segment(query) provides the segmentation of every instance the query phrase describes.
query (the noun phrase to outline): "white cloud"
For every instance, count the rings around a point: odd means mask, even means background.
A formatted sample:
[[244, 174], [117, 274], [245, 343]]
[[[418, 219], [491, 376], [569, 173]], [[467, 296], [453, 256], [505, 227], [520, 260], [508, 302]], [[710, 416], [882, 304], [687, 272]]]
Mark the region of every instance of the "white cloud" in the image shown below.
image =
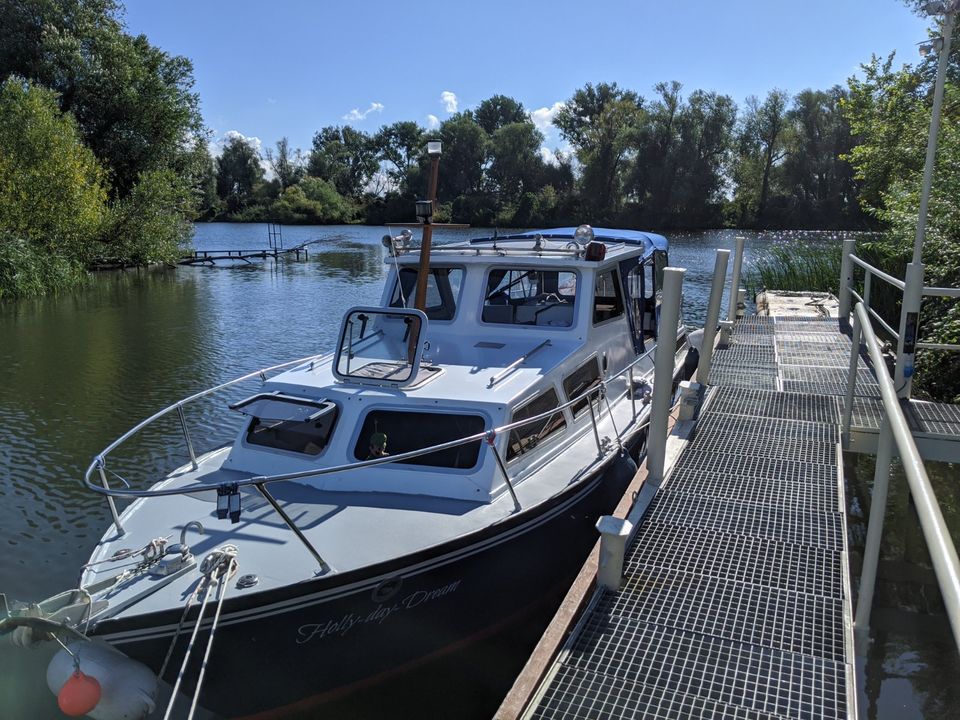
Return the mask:
[[569, 161], [573, 156], [573, 148], [569, 143], [565, 143], [559, 147], [550, 148], [546, 145], [540, 146], [539, 153], [544, 162], [551, 165], [558, 166], [559, 164], [558, 155], [562, 155]]
[[373, 112], [380, 113], [384, 110], [384, 105], [379, 102], [372, 102], [366, 110], [360, 112], [359, 108], [354, 108], [348, 113], [342, 116], [342, 119], [348, 121], [362, 121]]
[[531, 121], [541, 132], [549, 132], [553, 127], [552, 123], [559, 110], [564, 107], [564, 102], [556, 102], [550, 107], [544, 107], [528, 112], [528, 115]]
[[440, 124], [440, 120], [437, 116], [429, 113], [426, 117], [427, 125], [427, 129], [433, 129], [437, 128]]
[[238, 139], [243, 141], [250, 145], [260, 154], [262, 147], [262, 142], [260, 138], [255, 136], [246, 136], [241, 132], [234, 130], [229, 130], [223, 134], [221, 138], [216, 139], [212, 144], [211, 149], [213, 155], [217, 157], [221, 154], [225, 145], [230, 141], [234, 139]]
[[441, 93], [440, 100], [441, 103], [444, 107], [446, 112], [453, 113], [457, 111], [458, 107], [458, 97], [451, 91], [446, 90]]

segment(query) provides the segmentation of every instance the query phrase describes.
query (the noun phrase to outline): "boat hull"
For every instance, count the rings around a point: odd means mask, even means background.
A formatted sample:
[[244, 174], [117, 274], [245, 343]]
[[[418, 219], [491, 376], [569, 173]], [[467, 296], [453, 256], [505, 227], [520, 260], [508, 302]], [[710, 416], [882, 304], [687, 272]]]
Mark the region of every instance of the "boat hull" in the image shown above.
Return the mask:
[[[556, 497], [485, 530], [422, 552], [363, 570], [233, 599], [228, 595], [201, 693], [201, 704], [221, 716], [265, 718], [299, 714], [343, 699], [352, 694], [371, 691], [391, 678], [497, 634], [517, 620], [538, 624], [534, 638], [546, 623], [596, 541], [596, 518], [613, 510], [633, 476], [637, 465], [626, 456], [615, 458]], [[181, 612], [177, 611], [101, 623], [94, 631], [126, 654], [158, 671], [170, 646]], [[164, 680], [172, 681], [184, 652], [191, 622], [187, 623], [179, 638]], [[477, 665], [463, 683], [483, 682], [484, 669]], [[184, 681], [189, 694], [198, 670], [192, 664]], [[522, 663], [525, 648], [518, 648], [517, 662]], [[207, 633], [201, 633], [200, 648], [205, 646]], [[496, 690], [498, 700], [509, 685]], [[390, 715], [405, 714], [390, 707]]]

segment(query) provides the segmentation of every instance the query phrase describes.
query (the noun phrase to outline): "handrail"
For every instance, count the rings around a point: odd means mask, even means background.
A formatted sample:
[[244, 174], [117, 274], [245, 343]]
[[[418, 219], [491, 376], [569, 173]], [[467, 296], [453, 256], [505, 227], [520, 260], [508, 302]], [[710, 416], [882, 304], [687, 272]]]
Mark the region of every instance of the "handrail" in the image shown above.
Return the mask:
[[[629, 372], [638, 364], [655, 352], [653, 347], [597, 386], [541, 414], [448, 442], [404, 453], [341, 465], [267, 476], [253, 476], [230, 483], [237, 488], [320, 476], [402, 461], [487, 439], [492, 431], [495, 435], [546, 419], [588, 397], [603, 391], [608, 383]], [[148, 490], [119, 489], [93, 484], [90, 476], [104, 468], [106, 455], [131, 436], [160, 417], [190, 402], [232, 385], [273, 370], [312, 360], [308, 357], [254, 372], [194, 395], [170, 406], [141, 422], [95, 457], [84, 474], [84, 484], [89, 490], [108, 497], [132, 498], [168, 496], [213, 491], [217, 489], [216, 485], [188, 486]]]
[[[876, 373], [884, 409], [886, 428], [892, 435], [899, 453], [942, 595], [956, 645], [960, 650], [960, 561], [931, 486], [922, 460], [902, 410], [892, 379], [882, 370], [885, 366], [880, 345], [863, 304], [859, 302], [854, 309], [855, 318], [851, 362], [851, 367], [856, 367], [861, 332], [874, 367], [882, 369]], [[886, 495], [885, 485], [881, 492], [882, 502], [875, 512], [871, 507], [871, 526], [879, 519], [880, 528], [871, 534], [869, 525], [864, 558], [863, 578], [857, 610], [857, 627], [863, 630], [868, 622], [873, 590]], [[851, 381], [847, 397], [848, 405], [852, 406], [852, 396], [857, 377], [855, 371], [850, 374]], [[873, 493], [879, 494], [876, 485]]]
[[488, 388], [494, 385], [537, 352], [542, 349], [551, 345], [551, 340], [547, 339], [526, 353], [522, 355], [508, 365], [496, 374], [490, 378]]
[[905, 290], [905, 282], [894, 277], [882, 271], [855, 255], [851, 255], [851, 260], [868, 272], [896, 287], [901, 290]]

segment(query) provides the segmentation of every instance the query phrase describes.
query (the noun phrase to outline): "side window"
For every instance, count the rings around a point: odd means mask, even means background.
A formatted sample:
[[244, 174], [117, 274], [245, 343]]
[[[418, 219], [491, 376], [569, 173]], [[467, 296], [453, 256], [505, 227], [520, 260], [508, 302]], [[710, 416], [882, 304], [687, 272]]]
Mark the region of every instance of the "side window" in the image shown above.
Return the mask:
[[[507, 457], [508, 461], [521, 455], [535, 448], [540, 442], [565, 429], [566, 425], [562, 411], [558, 410], [546, 418], [529, 423], [511, 431], [508, 442]], [[559, 403], [556, 391], [551, 388], [516, 410], [513, 414], [511, 422], [516, 422], [542, 414], [558, 407]]]
[[[577, 369], [563, 380], [563, 387], [568, 401], [577, 397], [596, 387], [600, 384], [600, 371], [597, 357], [593, 357]], [[575, 418], [586, 410], [591, 400], [587, 397], [583, 397], [570, 407]]]
[[[427, 281], [425, 313], [430, 320], [452, 320], [455, 315], [457, 302], [464, 272], [462, 268], [453, 268], [431, 267]], [[417, 268], [401, 267], [399, 274], [399, 282], [395, 285], [391, 298], [390, 307], [414, 308], [417, 279], [419, 272]]]
[[610, 269], [598, 272], [596, 277], [593, 321], [595, 325], [623, 315], [624, 309], [621, 289], [614, 270]]
[[[486, 428], [483, 417], [476, 415], [385, 410], [373, 410], [367, 414], [355, 445], [354, 455], [357, 460], [366, 460], [389, 455], [397, 455], [449, 442], [482, 432]], [[482, 442], [477, 441], [397, 462], [404, 464], [462, 469], [476, 467]]]

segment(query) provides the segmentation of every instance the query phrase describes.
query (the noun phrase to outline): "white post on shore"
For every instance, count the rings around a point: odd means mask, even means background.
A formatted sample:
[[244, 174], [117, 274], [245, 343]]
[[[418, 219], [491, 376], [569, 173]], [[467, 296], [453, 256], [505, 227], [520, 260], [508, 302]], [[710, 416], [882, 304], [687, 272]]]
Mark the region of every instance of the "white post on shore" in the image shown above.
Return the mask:
[[697, 375], [697, 382], [704, 384], [708, 383], [716, 334], [718, 327], [720, 307], [730, 251], [726, 249], [717, 249], [714, 272], [704, 330]]
[[733, 270], [732, 273], [727, 320], [732, 322], [736, 320], [739, 295], [739, 289], [744, 249], [745, 237], [739, 235], [736, 240]]
[[655, 355], [655, 368], [650, 427], [648, 432], [647, 449], [647, 467], [649, 479], [656, 485], [663, 481], [668, 414], [671, 406], [678, 323], [679, 321], [683, 279], [686, 269], [667, 267], [664, 272], [660, 318]]

